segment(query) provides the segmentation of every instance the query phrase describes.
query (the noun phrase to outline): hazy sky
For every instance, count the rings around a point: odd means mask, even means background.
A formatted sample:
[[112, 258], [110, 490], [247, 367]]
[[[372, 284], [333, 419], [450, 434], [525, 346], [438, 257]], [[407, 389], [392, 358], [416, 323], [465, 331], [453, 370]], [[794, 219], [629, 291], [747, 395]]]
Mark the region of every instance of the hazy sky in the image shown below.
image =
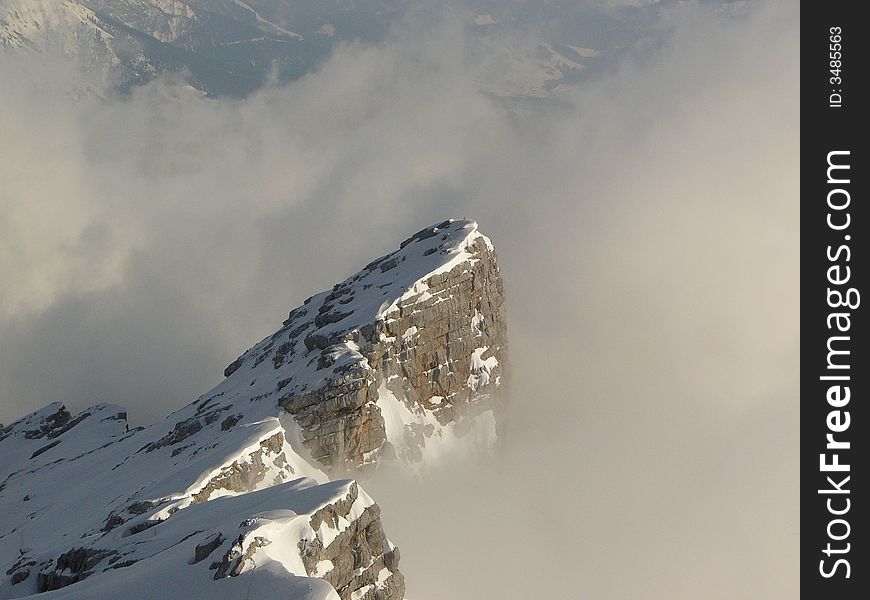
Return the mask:
[[280, 323], [308, 295], [329, 287], [423, 226], [451, 217], [474, 217], [496, 245], [508, 296], [513, 405], [507, 447], [500, 461], [417, 483], [379, 480], [369, 486], [383, 509], [386, 531], [401, 548], [410, 598], [768, 599], [797, 597], [798, 515], [798, 7], [786, 1], [752, 5], [748, 15], [731, 20], [691, 3], [669, 9], [653, 27], [665, 31], [654, 51], [568, 93], [562, 104], [509, 110], [481, 92], [499, 59], [468, 37], [458, 18], [405, 22], [382, 45], [341, 47], [321, 70], [288, 86], [266, 89], [245, 101], [208, 100], [172, 82], [157, 81], [125, 99], [76, 100], [66, 91], [65, 64], [37, 82], [26, 60], [0, 60], [0, 421], [7, 422], [54, 400], [76, 409], [101, 401], [125, 405], [134, 423], [151, 422], [217, 384], [224, 366]]

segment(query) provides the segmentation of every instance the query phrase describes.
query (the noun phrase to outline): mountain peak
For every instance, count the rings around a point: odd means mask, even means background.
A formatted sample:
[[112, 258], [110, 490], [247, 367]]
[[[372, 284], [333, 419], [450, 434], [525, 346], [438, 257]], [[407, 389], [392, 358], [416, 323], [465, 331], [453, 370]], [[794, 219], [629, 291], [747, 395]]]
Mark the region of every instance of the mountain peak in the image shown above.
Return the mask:
[[494, 446], [504, 397], [502, 382], [507, 359], [503, 288], [492, 242], [478, 231], [476, 222], [448, 220], [418, 231], [390, 253], [292, 311], [281, 327], [242, 355], [226, 371], [226, 378], [209, 392], [150, 427], [129, 430], [123, 408], [101, 404], [74, 416], [57, 402], [0, 429], [0, 453], [4, 457], [0, 498], [8, 509], [0, 517], [0, 556], [8, 558], [0, 588], [0, 599], [64, 588], [65, 598], [145, 598], [157, 582], [172, 581], [175, 597], [238, 598], [237, 575], [250, 572], [261, 592], [295, 598], [400, 600], [405, 592], [398, 551], [384, 536], [378, 507], [355, 481], [329, 478], [390, 463], [417, 470]]
[[[328, 291], [313, 296], [291, 312], [278, 331], [250, 349], [224, 369], [227, 380], [214, 391], [220, 393], [273, 397], [297, 420], [305, 445], [326, 469], [351, 470], [396, 454], [407, 463], [425, 463], [425, 455], [434, 460], [442, 440], [458, 438], [451, 429], [464, 420], [462, 427], [481, 420], [485, 447], [493, 445], [502, 366], [506, 359], [506, 320], [502, 284], [493, 245], [472, 220], [447, 220], [419, 231], [401, 243], [399, 249], [375, 260]], [[406, 436], [407, 427], [416, 432]]]

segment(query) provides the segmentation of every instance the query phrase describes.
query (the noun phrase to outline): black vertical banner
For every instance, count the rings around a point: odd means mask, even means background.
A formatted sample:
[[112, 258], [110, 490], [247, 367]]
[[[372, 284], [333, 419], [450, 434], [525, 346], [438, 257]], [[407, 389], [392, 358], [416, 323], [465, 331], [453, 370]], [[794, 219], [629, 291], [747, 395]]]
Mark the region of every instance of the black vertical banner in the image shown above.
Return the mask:
[[865, 58], [869, 37], [867, 25], [859, 15], [866, 3], [843, 0], [803, 3], [801, 21], [801, 488], [801, 593], [806, 599], [870, 599], [870, 470], [867, 455], [870, 438], [870, 371], [865, 350], [870, 342], [867, 315], [870, 291], [866, 285], [870, 265], [867, 252], [870, 223], [866, 181], [870, 175], [864, 137], [867, 133], [861, 116], [869, 108], [864, 83], [870, 65]]

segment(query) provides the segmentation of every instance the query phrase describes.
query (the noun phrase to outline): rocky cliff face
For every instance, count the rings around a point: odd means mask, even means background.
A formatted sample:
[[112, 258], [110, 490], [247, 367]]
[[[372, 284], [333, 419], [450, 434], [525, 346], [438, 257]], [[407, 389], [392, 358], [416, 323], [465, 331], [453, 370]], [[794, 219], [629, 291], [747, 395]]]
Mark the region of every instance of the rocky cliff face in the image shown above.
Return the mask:
[[329, 478], [361, 469], [372, 471], [387, 462], [419, 468], [471, 451], [487, 450], [495, 444], [507, 362], [503, 290], [492, 245], [470, 221], [450, 221], [422, 230], [404, 242], [400, 249], [367, 265], [363, 270], [291, 312], [281, 328], [230, 364], [220, 385], [157, 424], [129, 430], [124, 409], [113, 405], [96, 405], [74, 416], [58, 402], [0, 429], [0, 571], [0, 599], [44, 593], [53, 598], [192, 598], [287, 597], [295, 599], [400, 600], [405, 595], [397, 548], [385, 537], [377, 505], [354, 480]]
[[489, 446], [495, 444], [497, 415], [504, 398], [502, 379], [507, 360], [506, 321], [503, 286], [493, 246], [472, 221], [448, 221], [420, 231], [402, 243], [400, 249], [368, 264], [363, 270], [292, 311], [283, 328], [235, 360], [225, 371], [227, 377], [274, 381], [279, 403], [300, 425], [303, 443], [314, 459], [332, 472], [350, 470], [395, 457], [406, 463], [422, 463], [465, 436], [476, 445]]

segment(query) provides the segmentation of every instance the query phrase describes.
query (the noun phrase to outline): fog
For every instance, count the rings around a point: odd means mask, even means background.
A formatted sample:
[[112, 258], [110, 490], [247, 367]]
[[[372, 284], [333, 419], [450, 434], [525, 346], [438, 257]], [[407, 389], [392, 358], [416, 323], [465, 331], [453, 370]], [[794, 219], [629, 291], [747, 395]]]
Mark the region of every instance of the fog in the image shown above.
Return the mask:
[[383, 509], [386, 532], [400, 547], [409, 598], [797, 598], [798, 518], [798, 8], [785, 2], [754, 5], [746, 16], [731, 19], [692, 3], [667, 11], [655, 49], [567, 92], [563, 102], [508, 107], [482, 92], [499, 59], [467, 36], [459, 16], [405, 21], [383, 44], [341, 46], [319, 71], [286, 86], [271, 86], [243, 101], [207, 99], [175, 80], [158, 80], [126, 97], [82, 98], [69, 92], [68, 65], [39, 63], [40, 78], [26, 58], [0, 60], [0, 421], [7, 422], [57, 399], [76, 411], [99, 401], [126, 405], [133, 423], [152, 422], [219, 383], [223, 366], [279, 325], [306, 296], [331, 286], [422, 227], [451, 216], [475, 218], [497, 248], [508, 299], [511, 367], [510, 421], [504, 448], [496, 460], [433, 474], [423, 482], [384, 477], [366, 484]]

